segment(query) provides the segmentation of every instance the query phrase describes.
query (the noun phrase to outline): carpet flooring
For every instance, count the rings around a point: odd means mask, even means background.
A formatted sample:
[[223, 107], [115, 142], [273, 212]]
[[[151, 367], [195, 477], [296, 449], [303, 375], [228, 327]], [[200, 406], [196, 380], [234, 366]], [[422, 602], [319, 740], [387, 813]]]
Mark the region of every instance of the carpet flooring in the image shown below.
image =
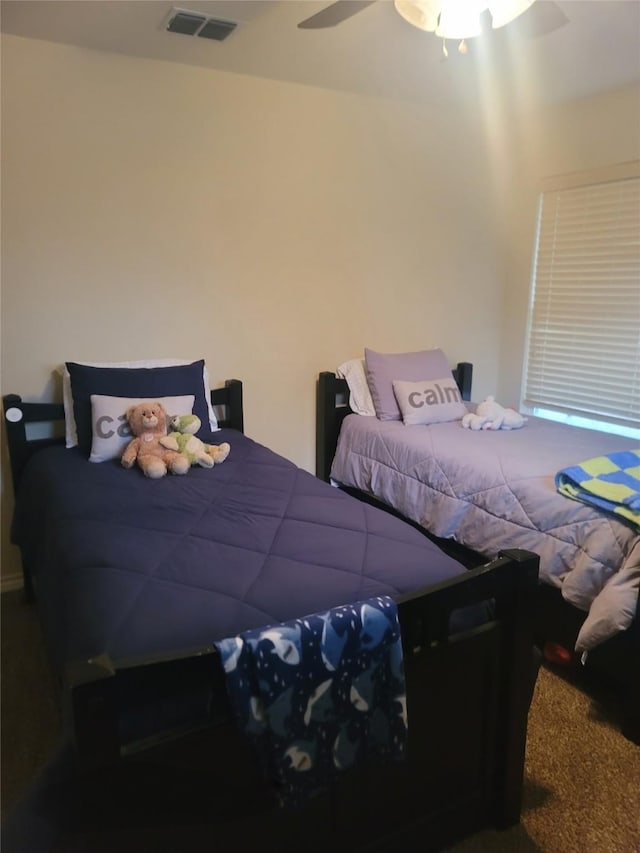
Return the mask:
[[[486, 830], [447, 850], [451, 853], [640, 853], [640, 747], [623, 737], [617, 725], [615, 696], [589, 690], [543, 665], [540, 671], [530, 711], [522, 820], [519, 825], [503, 832]], [[2, 661], [1, 680], [2, 730], [1, 777], [3, 834], [7, 830], [2, 849], [12, 853], [16, 825], [28, 791], [32, 799], [45, 767], [50, 781], [57, 772], [63, 777], [68, 756], [60, 745], [60, 722], [33, 606], [23, 604], [19, 593], [2, 594]], [[42, 853], [48, 848], [38, 834], [37, 813], [28, 824], [18, 824], [29, 829], [30, 841], [23, 839], [21, 850]], [[221, 850], [212, 839], [212, 845], [189, 845], [189, 832], [184, 827], [177, 851], [198, 853]], [[113, 832], [108, 843], [95, 836], [92, 849], [119, 852], [130, 847]], [[154, 843], [148, 847], [142, 836], [133, 846], [140, 853], [156, 853], [161, 848]], [[421, 853], [418, 841], [415, 848], [397, 853]], [[277, 845], [265, 841], [265, 849], [277, 851]], [[311, 850], [303, 842], [300, 850]]]

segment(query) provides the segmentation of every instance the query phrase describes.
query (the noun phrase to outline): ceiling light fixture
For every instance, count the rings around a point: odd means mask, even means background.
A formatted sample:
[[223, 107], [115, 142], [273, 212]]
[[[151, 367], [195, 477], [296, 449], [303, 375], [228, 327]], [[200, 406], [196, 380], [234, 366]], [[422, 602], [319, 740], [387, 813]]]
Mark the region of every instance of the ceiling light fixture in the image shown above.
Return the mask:
[[529, 8], [535, 0], [395, 0], [395, 7], [399, 14], [409, 23], [427, 32], [433, 32], [441, 38], [459, 40], [463, 44], [464, 40], [478, 36], [482, 31], [481, 17], [488, 10], [493, 28], [499, 28], [509, 23]]

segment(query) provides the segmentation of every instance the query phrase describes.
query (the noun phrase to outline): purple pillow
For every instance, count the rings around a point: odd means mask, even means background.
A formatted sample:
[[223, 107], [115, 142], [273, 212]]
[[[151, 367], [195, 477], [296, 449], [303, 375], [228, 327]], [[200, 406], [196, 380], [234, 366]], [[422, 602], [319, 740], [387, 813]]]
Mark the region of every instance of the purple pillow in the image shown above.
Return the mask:
[[441, 349], [435, 349], [415, 352], [387, 354], [378, 352], [365, 348], [365, 362], [367, 378], [377, 417], [381, 420], [401, 420], [402, 416], [394, 393], [393, 382], [399, 380], [416, 382], [426, 380], [433, 380], [453, 376], [447, 357]]

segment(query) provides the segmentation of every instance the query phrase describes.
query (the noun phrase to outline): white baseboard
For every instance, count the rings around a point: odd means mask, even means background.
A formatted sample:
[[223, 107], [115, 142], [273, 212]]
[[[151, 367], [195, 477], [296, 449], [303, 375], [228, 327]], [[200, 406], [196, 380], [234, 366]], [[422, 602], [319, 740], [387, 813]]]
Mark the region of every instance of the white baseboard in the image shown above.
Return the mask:
[[0, 593], [8, 592], [18, 590], [23, 588], [23, 579], [22, 574], [16, 574], [11, 574], [1, 578], [0, 583]]

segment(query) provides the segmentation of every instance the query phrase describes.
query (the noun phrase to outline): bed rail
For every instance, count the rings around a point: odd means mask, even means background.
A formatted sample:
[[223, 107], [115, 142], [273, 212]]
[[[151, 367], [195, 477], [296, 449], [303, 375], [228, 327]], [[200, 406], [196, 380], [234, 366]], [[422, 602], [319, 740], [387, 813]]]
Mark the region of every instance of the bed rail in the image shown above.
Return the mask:
[[[317, 386], [316, 409], [316, 476], [328, 482], [330, 478], [330, 472], [337, 445], [338, 437], [344, 417], [352, 412], [349, 405], [349, 392], [346, 380], [338, 378], [334, 372], [324, 371], [319, 374]], [[463, 400], [471, 400], [473, 365], [468, 362], [459, 362], [452, 372], [460, 391]]]

